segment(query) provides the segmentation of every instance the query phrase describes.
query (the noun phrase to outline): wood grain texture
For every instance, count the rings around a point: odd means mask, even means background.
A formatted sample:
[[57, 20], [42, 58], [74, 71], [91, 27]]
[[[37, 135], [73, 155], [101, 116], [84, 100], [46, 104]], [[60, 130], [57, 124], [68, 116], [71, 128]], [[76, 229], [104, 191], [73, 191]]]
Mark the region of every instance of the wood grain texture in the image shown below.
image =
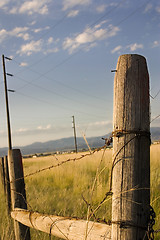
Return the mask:
[[[11, 214], [12, 218], [31, 228], [33, 228], [53, 235], [63, 239], [74, 240], [86, 240], [84, 239], [91, 240], [106, 240], [111, 239], [111, 226], [104, 224], [83, 220], [72, 218], [62, 217], [58, 216], [41, 214], [36, 212], [31, 212], [21, 209], [15, 209]], [[87, 238], [85, 238], [86, 233], [87, 231]]]
[[[8, 151], [8, 158], [9, 176], [10, 180], [11, 196], [11, 201], [12, 209], [13, 211], [16, 207], [20, 208], [27, 209], [26, 197], [25, 186], [23, 169], [21, 152], [20, 151], [19, 149], [13, 149]], [[15, 236], [15, 240], [30, 240], [30, 232], [29, 228], [16, 221], [14, 221], [14, 228]]]
[[5, 191], [6, 189], [5, 193], [6, 197], [6, 202], [8, 214], [10, 214], [11, 208], [11, 199], [10, 184], [9, 173], [8, 164], [8, 160], [7, 156], [4, 156], [4, 165], [5, 177], [6, 187]]
[[[115, 131], [115, 135], [113, 138], [113, 160], [115, 164], [113, 171], [112, 190], [113, 190], [112, 209], [112, 240], [142, 240], [146, 239], [145, 236], [146, 229], [149, 219], [150, 193], [150, 140], [149, 136], [150, 128], [150, 118], [149, 95], [149, 77], [145, 58], [139, 55], [131, 54], [120, 56], [118, 60], [114, 83], [114, 101], [113, 124], [113, 134]], [[117, 132], [123, 132], [118, 138]], [[120, 152], [115, 159], [116, 154], [120, 149]]]

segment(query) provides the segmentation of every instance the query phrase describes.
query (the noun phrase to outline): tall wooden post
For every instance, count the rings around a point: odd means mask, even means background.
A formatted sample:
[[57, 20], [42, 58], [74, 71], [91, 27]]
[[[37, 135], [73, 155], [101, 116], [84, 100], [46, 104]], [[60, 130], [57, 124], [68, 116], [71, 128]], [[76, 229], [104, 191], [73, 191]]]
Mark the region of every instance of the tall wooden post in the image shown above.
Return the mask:
[[4, 167], [5, 175], [6, 189], [5, 188], [6, 194], [6, 201], [8, 213], [9, 215], [11, 211], [11, 199], [10, 184], [9, 174], [8, 163], [8, 157], [6, 156], [4, 156]]
[[149, 78], [146, 61], [144, 57], [136, 54], [121, 55], [118, 60], [114, 84], [114, 102], [113, 125], [113, 172], [112, 189], [113, 193], [112, 206], [112, 240], [143, 240], [147, 239], [146, 232], [149, 219], [150, 209], [150, 119], [149, 96]]
[[[22, 158], [21, 153], [19, 149], [8, 150], [8, 158], [9, 172], [10, 182], [11, 192], [11, 196], [12, 210], [14, 210], [16, 208], [27, 209], [26, 196], [24, 178], [23, 167], [22, 162]], [[30, 240], [30, 232], [29, 228], [22, 224], [14, 220], [14, 224], [15, 238], [17, 240]]]
[[3, 186], [4, 194], [5, 194], [6, 189], [5, 176], [4, 163], [4, 158], [2, 157], [0, 157], [0, 173], [1, 181]]

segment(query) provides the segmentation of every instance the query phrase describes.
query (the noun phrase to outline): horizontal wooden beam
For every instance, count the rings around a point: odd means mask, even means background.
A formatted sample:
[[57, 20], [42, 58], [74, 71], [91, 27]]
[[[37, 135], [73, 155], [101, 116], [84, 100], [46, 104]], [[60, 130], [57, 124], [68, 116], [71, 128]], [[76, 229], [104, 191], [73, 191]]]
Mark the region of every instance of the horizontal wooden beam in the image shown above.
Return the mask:
[[11, 212], [11, 214], [12, 218], [26, 226], [36, 229], [63, 239], [74, 240], [85, 240], [83, 239], [92, 240], [106, 240], [111, 239], [111, 226], [104, 224], [91, 221], [82, 220], [74, 218], [67, 217], [63, 217], [51, 215], [42, 214], [35, 212], [31, 212], [27, 210], [16, 208], [15, 210]]

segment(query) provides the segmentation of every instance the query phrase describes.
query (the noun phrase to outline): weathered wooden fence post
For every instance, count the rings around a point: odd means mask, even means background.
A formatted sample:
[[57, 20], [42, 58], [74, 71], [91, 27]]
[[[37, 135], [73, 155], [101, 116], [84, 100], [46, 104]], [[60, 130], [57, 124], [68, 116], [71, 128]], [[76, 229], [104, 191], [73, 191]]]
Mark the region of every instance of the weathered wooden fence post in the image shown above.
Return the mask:
[[[27, 209], [26, 196], [24, 179], [23, 166], [22, 162], [22, 158], [21, 153], [19, 149], [8, 150], [8, 157], [9, 175], [10, 179], [11, 195], [12, 210], [14, 210], [16, 208]], [[14, 226], [15, 236], [16, 240], [30, 240], [30, 232], [29, 228], [22, 224], [14, 220]]]
[[8, 213], [9, 215], [11, 211], [11, 199], [10, 184], [9, 173], [8, 164], [8, 160], [7, 156], [4, 156], [4, 167], [5, 177], [6, 187], [5, 191], [6, 197], [6, 201]]
[[2, 185], [3, 185], [4, 193], [5, 194], [6, 187], [5, 180], [5, 176], [4, 163], [4, 158], [2, 157], [0, 157], [0, 174]]
[[136, 54], [121, 55], [118, 60], [114, 85], [114, 102], [113, 125], [113, 173], [112, 188], [113, 192], [112, 207], [112, 240], [141, 240], [148, 239], [146, 234], [150, 213], [150, 118], [149, 95], [149, 78], [146, 61], [144, 57]]

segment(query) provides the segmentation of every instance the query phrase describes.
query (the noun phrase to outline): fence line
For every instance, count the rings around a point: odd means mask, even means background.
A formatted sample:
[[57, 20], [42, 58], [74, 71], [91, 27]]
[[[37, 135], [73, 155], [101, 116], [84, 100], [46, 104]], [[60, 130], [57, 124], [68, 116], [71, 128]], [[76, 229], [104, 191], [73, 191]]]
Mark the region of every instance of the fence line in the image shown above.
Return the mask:
[[[12, 209], [11, 215], [15, 222], [27, 227], [23, 235], [15, 239], [18, 240], [30, 240], [30, 236], [26, 237], [30, 227], [53, 235], [63, 239], [72, 240], [95, 240], [108, 239], [117, 240], [122, 238], [125, 240], [134, 240], [137, 238], [153, 240], [154, 236], [153, 226], [155, 222], [155, 213], [153, 209], [150, 205], [150, 174], [149, 155], [150, 143], [149, 114], [147, 110], [149, 110], [149, 91], [148, 74], [145, 60], [142, 56], [136, 55], [122, 55], [122, 65], [120, 70], [120, 60], [117, 66], [116, 75], [121, 74], [115, 77], [115, 89], [115, 100], [114, 127], [112, 135], [109, 139], [105, 139], [105, 145], [89, 153], [81, 155], [80, 157], [70, 158], [48, 167], [45, 167], [29, 174], [23, 175], [23, 167], [20, 160], [20, 170], [22, 174], [16, 175], [15, 166], [10, 172], [10, 180], [7, 180], [11, 183]], [[25, 188], [24, 179], [39, 173], [62, 165], [69, 162], [75, 162], [102, 150], [104, 150], [103, 157], [108, 144], [112, 142], [112, 136], [114, 140], [113, 145], [114, 151], [110, 175], [110, 182], [109, 189], [97, 206], [93, 205], [92, 199], [96, 181], [98, 181], [98, 177], [101, 172], [98, 166], [91, 190], [91, 195], [89, 201], [82, 197], [87, 206], [87, 220], [43, 214], [27, 210], [27, 201], [25, 197]], [[108, 199], [112, 199], [112, 219], [108, 222], [104, 220], [103, 224], [96, 216], [97, 212]], [[14, 151], [9, 153], [10, 161], [9, 165], [14, 165], [13, 156]], [[23, 184], [20, 188], [21, 179]], [[155, 233], [160, 232], [157, 229]], [[134, 76], [134, 84], [133, 81], [133, 74]], [[140, 62], [142, 66], [140, 69]], [[94, 219], [94, 221], [89, 220]]]
[[88, 156], [90, 156], [97, 152], [98, 152], [106, 148], [106, 143], [105, 145], [99, 148], [97, 148], [91, 152], [90, 152], [86, 154], [81, 155], [80, 157], [70, 158], [54, 165], [52, 165], [48, 167], [43, 168], [34, 172], [23, 176], [24, 177], [18, 178], [17, 178], [14, 180], [12, 181], [18, 181], [22, 179], [24, 179], [31, 176], [35, 175], [35, 174], [43, 172], [47, 170], [51, 170], [50, 169], [58, 167], [64, 164], [69, 162], [73, 162], [78, 161]]

